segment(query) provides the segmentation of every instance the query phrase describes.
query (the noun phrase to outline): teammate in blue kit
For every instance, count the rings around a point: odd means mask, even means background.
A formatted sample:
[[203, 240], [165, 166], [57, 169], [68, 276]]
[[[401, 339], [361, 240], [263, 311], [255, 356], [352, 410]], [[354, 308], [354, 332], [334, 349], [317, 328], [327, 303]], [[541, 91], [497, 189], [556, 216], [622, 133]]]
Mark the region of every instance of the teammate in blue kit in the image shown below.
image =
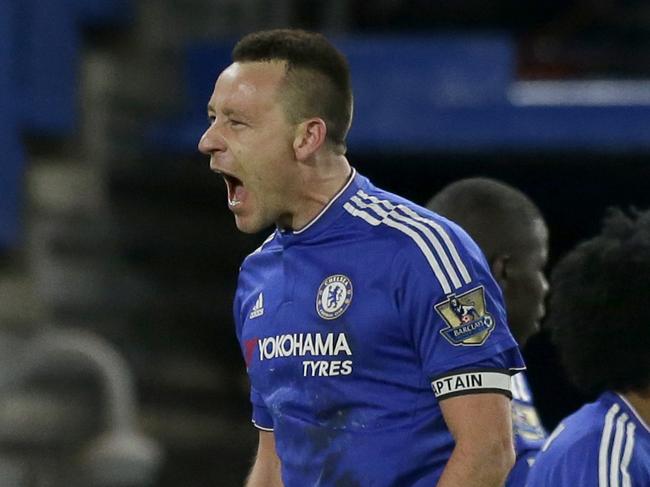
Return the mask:
[[619, 210], [611, 210], [600, 235], [579, 245], [558, 264], [552, 275], [552, 293], [549, 305], [549, 322], [563, 361], [575, 384], [588, 393], [601, 394], [595, 402], [586, 405], [563, 420], [551, 434], [531, 470], [528, 480], [528, 487], [564, 487], [587, 486], [610, 487], [650, 487], [650, 320], [648, 316], [650, 289], [650, 211], [629, 217]]
[[[426, 204], [428, 208], [461, 225], [477, 243], [484, 253], [494, 276], [503, 292], [507, 310], [509, 328], [520, 347], [524, 346], [529, 337], [538, 330], [539, 323], [544, 314], [544, 300], [548, 290], [548, 284], [544, 274], [548, 251], [548, 232], [543, 216], [535, 204], [522, 192], [502, 182], [487, 178], [469, 178], [452, 183], [441, 190]], [[506, 487], [523, 487], [530, 468], [546, 437], [546, 433], [537, 414], [524, 372], [512, 376], [512, 415], [516, 457], [516, 462], [507, 479]]]
[[523, 368], [522, 358], [507, 327], [501, 293], [478, 247], [458, 226], [400, 197], [381, 190], [351, 168], [345, 156], [345, 141], [352, 114], [352, 96], [346, 59], [321, 35], [295, 30], [276, 30], [249, 34], [233, 48], [233, 63], [219, 75], [208, 108], [210, 123], [198, 146], [210, 159], [210, 167], [226, 181], [229, 206], [241, 231], [253, 233], [275, 224], [275, 232], [242, 263], [234, 305], [236, 328], [250, 379], [254, 423], [259, 430], [258, 452], [246, 485], [250, 487], [364, 486], [383, 487], [500, 487], [514, 461], [510, 407], [511, 374]]

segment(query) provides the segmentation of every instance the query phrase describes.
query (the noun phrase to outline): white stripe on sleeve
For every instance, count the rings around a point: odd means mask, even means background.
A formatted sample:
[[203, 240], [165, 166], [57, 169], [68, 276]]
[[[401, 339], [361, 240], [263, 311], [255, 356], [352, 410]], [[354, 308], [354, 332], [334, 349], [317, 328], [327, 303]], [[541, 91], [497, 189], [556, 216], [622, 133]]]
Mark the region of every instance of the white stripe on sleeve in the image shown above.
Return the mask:
[[613, 404], [606, 414], [604, 427], [599, 450], [599, 487], [609, 487], [608, 478], [609, 480], [608, 469], [608, 461], [609, 445], [612, 432], [614, 416], [617, 414], [620, 408], [618, 404]]
[[625, 432], [625, 423], [627, 422], [628, 416], [625, 412], [617, 418], [614, 439], [612, 449], [610, 465], [610, 487], [620, 487], [619, 478], [619, 474], [620, 462], [622, 454], [622, 449], [623, 439]]
[[[447, 255], [440, 245], [438, 237], [434, 236], [424, 225], [432, 228], [441, 239], [452, 258], [465, 283], [468, 284], [472, 282], [471, 278], [455, 246], [447, 233], [441, 225], [427, 218], [423, 217], [410, 208], [404, 205], [396, 205], [387, 200], [382, 200], [374, 196], [370, 196], [360, 189], [357, 194], [363, 198], [377, 204], [381, 204], [385, 209], [391, 211], [391, 216], [409, 223], [419, 229], [426, 234], [429, 239], [436, 248], [445, 268], [457, 289], [461, 285], [456, 283], [458, 278], [455, 270], [451, 264]], [[401, 213], [395, 211], [397, 208]]]
[[434, 273], [445, 294], [451, 293], [451, 288], [447, 279], [430, 249], [419, 234], [409, 227], [390, 219], [386, 218], [379, 220], [374, 217], [367, 212], [355, 207], [348, 202], [343, 207], [353, 216], [361, 218], [370, 224], [376, 226], [382, 223], [407, 235], [415, 242], [422, 252]]
[[419, 215], [414, 211], [406, 206], [400, 205], [399, 208], [416, 220], [423, 222], [435, 229], [440, 236], [447, 247], [450, 253], [466, 284], [468, 284], [472, 281], [467, 269], [459, 255], [455, 245], [454, 245], [449, 236], [443, 227], [434, 221], [423, 217]]
[[387, 224], [388, 219], [399, 223], [402, 222], [419, 230], [426, 238], [435, 251], [436, 256], [442, 262], [446, 272], [452, 282], [453, 286], [457, 289], [462, 286], [458, 276], [437, 238], [433, 234], [426, 226], [411, 219], [393, 210], [389, 212], [384, 209], [377, 203], [367, 203], [362, 201], [357, 195], [351, 198], [358, 208], [371, 209], [382, 218], [382, 222]]
[[543, 446], [541, 450], [543, 452], [547, 451], [553, 441], [563, 432], [566, 427], [563, 423], [560, 423], [551, 434], [547, 439]]
[[635, 439], [635, 429], [636, 427], [634, 423], [630, 421], [627, 425], [625, 448], [622, 459], [620, 467], [622, 476], [622, 487], [631, 487], [631, 481], [630, 476], [628, 470], [629, 463], [631, 458], [634, 447]]

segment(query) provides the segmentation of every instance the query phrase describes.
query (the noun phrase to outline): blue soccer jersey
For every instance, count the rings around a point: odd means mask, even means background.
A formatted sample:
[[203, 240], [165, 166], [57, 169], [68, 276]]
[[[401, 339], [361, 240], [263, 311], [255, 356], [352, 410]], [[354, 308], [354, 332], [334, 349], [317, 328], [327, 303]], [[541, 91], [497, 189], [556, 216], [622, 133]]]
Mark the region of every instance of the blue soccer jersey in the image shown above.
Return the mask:
[[525, 487], [527, 476], [537, 454], [543, 445], [547, 436], [534, 406], [532, 394], [528, 385], [524, 372], [512, 376], [512, 413], [513, 433], [515, 442], [516, 462], [507, 479], [506, 487]]
[[438, 402], [454, 395], [495, 391], [509, 395], [512, 371], [524, 368], [522, 359], [507, 326], [501, 294], [478, 247], [457, 225], [404, 199], [374, 187], [366, 178], [354, 173], [346, 185], [310, 224], [299, 231], [277, 231], [256, 251], [246, 258], [242, 266], [234, 305], [237, 333], [250, 377], [254, 424], [262, 430], [273, 430], [285, 487], [325, 486], [434, 487], [453, 449], [453, 440], [446, 427]]
[[650, 430], [629, 403], [621, 396], [612, 392], [605, 392], [595, 402], [584, 406], [577, 412], [564, 419], [552, 433], [539, 454], [530, 472], [527, 485], [531, 487], [575, 487], [579, 486], [608, 487], [650, 487]]

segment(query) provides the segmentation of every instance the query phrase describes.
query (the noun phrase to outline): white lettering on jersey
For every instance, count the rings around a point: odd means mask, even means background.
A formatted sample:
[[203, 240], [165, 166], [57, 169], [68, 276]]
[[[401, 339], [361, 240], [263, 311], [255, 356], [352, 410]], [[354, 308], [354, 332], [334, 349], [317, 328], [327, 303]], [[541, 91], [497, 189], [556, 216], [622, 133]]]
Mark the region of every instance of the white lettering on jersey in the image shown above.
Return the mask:
[[[348, 356], [353, 355], [345, 333], [294, 333], [267, 337], [257, 340], [260, 361], [289, 357], [302, 357], [306, 356], [319, 357], [336, 357], [342, 354]], [[352, 360], [303, 360], [302, 365], [303, 376], [324, 377], [350, 375], [352, 371]]]
[[326, 361], [324, 360], [316, 361], [307, 360], [302, 362], [303, 366], [303, 375], [312, 377], [319, 376], [319, 377], [328, 376], [350, 375], [352, 372], [352, 361], [348, 360], [342, 361], [338, 360]]
[[306, 355], [317, 356], [336, 356], [342, 353], [351, 356], [352, 352], [348, 343], [345, 333], [328, 333], [324, 335], [320, 333], [294, 333], [263, 338], [258, 340], [259, 355], [260, 361], [283, 357], [306, 356]]

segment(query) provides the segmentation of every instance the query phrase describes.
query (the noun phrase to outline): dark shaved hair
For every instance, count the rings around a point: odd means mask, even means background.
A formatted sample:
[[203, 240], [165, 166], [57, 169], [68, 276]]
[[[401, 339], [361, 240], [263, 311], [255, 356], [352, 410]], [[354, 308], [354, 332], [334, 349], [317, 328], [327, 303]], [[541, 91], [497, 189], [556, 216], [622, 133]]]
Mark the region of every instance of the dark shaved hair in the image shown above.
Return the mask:
[[505, 183], [490, 178], [476, 177], [457, 181], [448, 185], [435, 195], [427, 204], [428, 208], [457, 223], [467, 231], [483, 251], [489, 262], [498, 254], [515, 252], [521, 246], [526, 244], [525, 239], [536, 220], [543, 220], [540, 210], [523, 192]]
[[282, 61], [286, 62], [285, 88], [280, 95], [288, 118], [291, 123], [297, 123], [311, 117], [320, 117], [325, 121], [327, 129], [327, 139], [340, 153], [345, 153], [346, 147], [345, 140], [352, 120], [352, 93], [349, 69], [346, 58], [323, 35], [298, 29], [277, 29], [252, 33], [241, 39], [233, 49], [232, 58], [234, 62], [259, 62]]
[[549, 324], [553, 337], [570, 377], [577, 387], [590, 394], [597, 394], [607, 389], [622, 392], [647, 390], [650, 386], [650, 211], [625, 213], [619, 209], [610, 209], [604, 220], [602, 231], [598, 236], [580, 244], [559, 262], [552, 273]]

